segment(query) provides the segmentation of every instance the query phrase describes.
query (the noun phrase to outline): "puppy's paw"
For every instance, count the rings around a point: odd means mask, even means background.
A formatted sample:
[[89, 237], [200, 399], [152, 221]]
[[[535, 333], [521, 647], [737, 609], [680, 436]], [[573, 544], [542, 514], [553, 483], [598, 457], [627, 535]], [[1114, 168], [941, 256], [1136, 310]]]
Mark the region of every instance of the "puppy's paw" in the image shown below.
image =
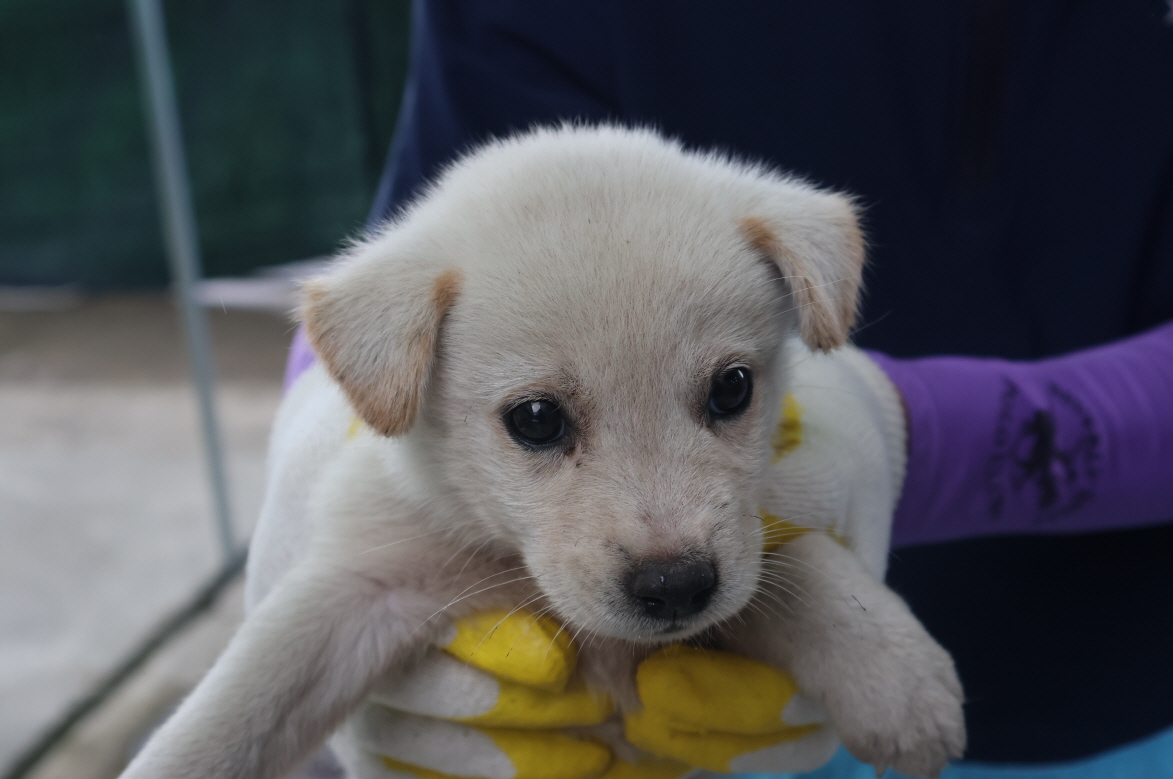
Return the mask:
[[934, 777], [953, 759], [961, 757], [966, 745], [962, 689], [951, 658], [926, 632], [873, 648], [863, 657], [854, 682], [827, 696], [827, 708], [845, 746], [855, 757], [876, 767], [878, 777], [888, 766], [911, 776]]

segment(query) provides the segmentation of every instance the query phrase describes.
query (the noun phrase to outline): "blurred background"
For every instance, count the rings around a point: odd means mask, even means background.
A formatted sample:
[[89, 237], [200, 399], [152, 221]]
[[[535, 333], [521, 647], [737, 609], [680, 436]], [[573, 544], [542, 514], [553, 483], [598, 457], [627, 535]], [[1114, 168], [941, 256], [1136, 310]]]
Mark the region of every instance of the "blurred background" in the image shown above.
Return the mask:
[[[214, 657], [239, 617], [239, 595], [217, 529], [185, 339], [172, 297], [130, 16], [124, 0], [0, 0], [0, 777], [113, 777], [137, 741]], [[281, 391], [294, 277], [363, 225], [394, 124], [406, 65], [408, 0], [200, 0], [169, 0], [163, 6], [205, 279], [194, 289], [210, 324], [229, 498], [237, 542], [244, 544], [260, 506], [267, 431]]]

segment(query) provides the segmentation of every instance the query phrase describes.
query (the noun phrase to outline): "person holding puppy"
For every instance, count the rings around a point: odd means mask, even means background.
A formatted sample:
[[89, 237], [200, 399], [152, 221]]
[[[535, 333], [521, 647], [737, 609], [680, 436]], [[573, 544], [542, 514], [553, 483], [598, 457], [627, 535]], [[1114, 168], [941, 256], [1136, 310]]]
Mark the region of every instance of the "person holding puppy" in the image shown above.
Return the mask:
[[[891, 393], [906, 409], [907, 445], [879, 447], [875, 457], [907, 458], [907, 474], [893, 524], [889, 582], [954, 656], [968, 696], [969, 761], [946, 770], [945, 777], [1158, 775], [1173, 774], [1173, 424], [1173, 100], [1173, 19], [1165, 2], [1038, 4], [1023, 8], [987, 0], [851, 6], [817, 3], [664, 6], [638, 1], [619, 4], [415, 3], [410, 81], [371, 221], [380, 221], [410, 199], [445, 163], [474, 141], [544, 123], [603, 120], [655, 126], [693, 146], [727, 148], [856, 195], [864, 208], [872, 262], [857, 345], [869, 349], [869, 366], [835, 380], [846, 406], [860, 393]], [[807, 437], [794, 452], [796, 516], [853, 500], [852, 430], [798, 411], [795, 422]], [[491, 677], [476, 676], [443, 693], [443, 674], [414, 688], [418, 698], [442, 701]], [[863, 777], [871, 771], [841, 754], [816, 777]], [[309, 357], [295, 346], [293, 374]]]

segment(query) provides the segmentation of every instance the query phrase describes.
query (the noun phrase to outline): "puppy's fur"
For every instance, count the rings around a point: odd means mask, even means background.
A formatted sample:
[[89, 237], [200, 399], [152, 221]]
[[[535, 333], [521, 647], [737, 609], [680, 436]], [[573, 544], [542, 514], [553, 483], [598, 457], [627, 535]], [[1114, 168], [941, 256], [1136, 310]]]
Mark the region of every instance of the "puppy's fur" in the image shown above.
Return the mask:
[[[491, 607], [547, 608], [571, 630], [593, 637], [583, 661], [591, 679], [631, 705], [632, 648], [697, 638], [790, 670], [806, 693], [823, 704], [848, 748], [865, 761], [931, 775], [963, 746], [959, 689], [950, 660], [879, 580], [884, 562], [874, 554], [868, 564], [824, 534], [810, 533], [787, 544], [794, 565], [768, 571], [757, 508], [773, 467], [766, 452], [787, 378], [786, 339], [793, 331], [820, 351], [843, 345], [853, 318], [863, 259], [862, 240], [850, 201], [758, 167], [684, 150], [646, 130], [562, 127], [491, 143], [456, 163], [407, 212], [348, 252], [329, 273], [307, 285], [304, 321], [320, 362], [289, 392], [274, 432], [269, 496], [254, 545], [249, 597], [258, 604], [212, 671], [127, 770], [126, 777], [281, 777], [343, 722], [379, 676], [405, 669], [454, 616]], [[652, 616], [629, 591], [632, 572], [647, 561], [705, 559], [717, 573], [706, 607], [681, 618]], [[549, 447], [526, 446], [503, 421], [513, 407], [541, 398], [559, 405], [567, 433]], [[714, 376], [736, 364], [753, 373], [752, 399], [741, 414], [715, 418], [706, 408]], [[848, 537], [886, 538], [886, 518], [879, 529], [848, 528]], [[354, 413], [366, 426], [348, 439]]]

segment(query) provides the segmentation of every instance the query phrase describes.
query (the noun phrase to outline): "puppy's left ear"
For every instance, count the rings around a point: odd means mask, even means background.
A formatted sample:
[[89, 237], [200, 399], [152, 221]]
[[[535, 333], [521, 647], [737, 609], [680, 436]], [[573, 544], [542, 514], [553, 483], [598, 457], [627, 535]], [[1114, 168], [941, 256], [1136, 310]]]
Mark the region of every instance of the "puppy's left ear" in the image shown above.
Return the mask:
[[747, 241], [777, 266], [792, 292], [790, 308], [797, 310], [800, 335], [810, 348], [827, 352], [844, 344], [855, 321], [862, 280], [865, 246], [855, 207], [847, 197], [799, 185], [784, 185], [773, 207], [742, 219], [740, 227]]
[[419, 412], [430, 380], [442, 320], [458, 296], [463, 277], [459, 269], [438, 267], [432, 262], [415, 262], [401, 257], [382, 240], [364, 246], [331, 273], [307, 282], [303, 288], [305, 302], [301, 314], [311, 345], [364, 421], [385, 437], [407, 433]]

